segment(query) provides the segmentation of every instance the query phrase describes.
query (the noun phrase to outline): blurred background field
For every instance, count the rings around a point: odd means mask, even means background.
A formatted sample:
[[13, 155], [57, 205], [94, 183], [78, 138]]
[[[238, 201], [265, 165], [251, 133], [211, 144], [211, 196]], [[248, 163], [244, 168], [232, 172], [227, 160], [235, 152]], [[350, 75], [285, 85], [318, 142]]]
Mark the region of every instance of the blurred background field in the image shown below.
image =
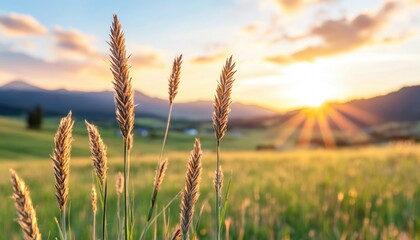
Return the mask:
[[[169, 166], [158, 200], [158, 210], [162, 209], [183, 187], [187, 160], [195, 138], [200, 137], [204, 153], [201, 192], [195, 215], [202, 211], [201, 222], [193, 224], [199, 239], [215, 239], [213, 175], [216, 168], [216, 143], [212, 123], [214, 95], [223, 64], [230, 55], [236, 64], [227, 134], [222, 143], [221, 157], [226, 186], [231, 180], [231, 191], [223, 233], [224, 239], [254, 240], [323, 239], [358, 240], [420, 240], [420, 43], [420, 0], [303, 0], [153, 1], [39, 1], [2, 1], [0, 13], [0, 240], [22, 239], [11, 197], [12, 192], [8, 170], [13, 167], [30, 188], [44, 239], [55, 239], [58, 234], [54, 219], [59, 213], [54, 191], [53, 165], [50, 156], [59, 119], [71, 110], [76, 121], [70, 173], [71, 226], [76, 239], [89, 239], [91, 235], [91, 185], [94, 180], [84, 119], [97, 125], [109, 150], [109, 239], [116, 239], [116, 211], [115, 174], [123, 169], [121, 132], [116, 123], [113, 85], [110, 67], [109, 30], [113, 14], [118, 14], [128, 41], [118, 47], [126, 47], [135, 103], [134, 146], [132, 153], [131, 175], [135, 207], [135, 239], [144, 228], [152, 189], [154, 173], [164, 135], [168, 112], [168, 83], [173, 57], [183, 54], [179, 88], [172, 82], [169, 92], [171, 104], [176, 91], [168, 140], [164, 155], [169, 158]], [[168, 239], [164, 232], [171, 233], [179, 219], [180, 199], [176, 199], [148, 231], [146, 239]], [[165, 218], [171, 223], [166, 232], [163, 228]]]
[[[241, 137], [228, 135], [223, 146], [222, 161], [225, 174], [225, 187], [231, 177], [232, 185], [226, 222], [230, 239], [417, 239], [420, 234], [420, 146], [412, 142], [392, 142], [375, 146], [356, 146], [332, 149], [316, 148], [297, 148], [281, 151], [275, 150], [255, 151], [256, 147], [263, 141], [270, 141], [270, 135], [266, 130], [243, 130]], [[13, 168], [24, 178], [30, 189], [44, 237], [57, 234], [53, 218], [59, 214], [55, 197], [52, 164], [49, 156], [53, 146], [52, 142], [58, 118], [46, 118], [43, 130], [27, 130], [22, 118], [0, 118], [0, 196], [1, 208], [0, 213], [1, 239], [19, 239], [20, 229], [15, 221], [16, 215], [11, 198], [11, 186], [9, 182], [8, 169]], [[73, 153], [70, 174], [71, 224], [77, 239], [87, 239], [91, 233], [90, 192], [93, 177], [87, 138], [82, 119], [76, 118]], [[154, 172], [159, 151], [163, 132], [157, 131], [155, 136], [136, 136], [132, 160], [132, 182], [135, 192], [137, 235], [143, 227], [152, 189]], [[195, 136], [179, 132], [169, 133], [166, 155], [169, 159], [169, 167], [158, 201], [158, 209], [162, 208], [183, 187], [186, 162]], [[197, 134], [203, 141], [204, 165], [200, 198], [197, 211], [203, 206], [203, 213], [198, 229], [200, 239], [214, 239], [213, 214], [212, 210], [214, 197], [212, 181], [215, 161], [213, 134]], [[121, 142], [115, 128], [104, 123], [100, 128], [105, 142], [108, 146], [110, 159], [110, 197], [109, 226], [115, 226], [116, 220], [115, 212], [116, 200], [114, 178], [116, 171], [122, 171]], [[172, 228], [179, 219], [179, 199], [176, 199], [166, 214], [171, 220]], [[158, 219], [158, 235], [162, 236], [163, 218]], [[115, 236], [116, 227], [112, 227], [111, 236]], [[153, 230], [149, 230], [148, 238], [152, 238]]]

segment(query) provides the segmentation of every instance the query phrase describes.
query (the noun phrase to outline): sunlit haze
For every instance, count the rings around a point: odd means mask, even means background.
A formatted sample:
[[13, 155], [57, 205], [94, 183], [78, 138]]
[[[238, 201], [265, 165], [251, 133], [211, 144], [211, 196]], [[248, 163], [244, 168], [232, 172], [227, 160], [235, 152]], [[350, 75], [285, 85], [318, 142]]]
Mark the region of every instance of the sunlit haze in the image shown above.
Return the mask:
[[181, 1], [150, 2], [140, 1], [109, 2], [76, 0], [69, 2], [45, 1], [28, 2], [4, 1], [0, 14], [0, 85], [21, 78], [31, 84], [50, 89], [65, 88], [74, 90], [95, 91], [112, 89], [111, 76], [108, 66], [108, 32], [113, 12], [118, 14], [125, 30], [134, 86], [138, 90], [155, 97], [167, 98], [167, 82], [172, 60], [177, 54], [184, 54], [184, 63], [178, 101], [207, 100], [212, 99], [220, 71], [226, 57], [233, 55], [238, 66], [234, 94], [235, 101], [265, 106], [279, 110], [288, 110], [304, 106], [317, 107], [327, 102], [374, 96], [396, 90], [401, 87], [420, 83], [420, 57], [415, 53], [420, 51], [420, 39], [417, 29], [420, 24], [420, 1], [410, 0], [391, 1], [379, 0], [366, 1], [358, 0], [322, 1], [310, 0], [283, 1], [279, 0]]

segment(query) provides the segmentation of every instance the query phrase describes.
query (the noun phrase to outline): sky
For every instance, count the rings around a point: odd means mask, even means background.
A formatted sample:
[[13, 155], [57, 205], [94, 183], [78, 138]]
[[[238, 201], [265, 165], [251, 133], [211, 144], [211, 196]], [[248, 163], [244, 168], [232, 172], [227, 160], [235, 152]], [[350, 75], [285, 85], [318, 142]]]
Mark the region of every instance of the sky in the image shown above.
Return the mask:
[[365, 98], [394, 91], [401, 87], [420, 84], [420, 0], [237, 0], [121, 1], [98, 0], [47, 1], [43, 0], [33, 1], [3, 1], [0, 7], [0, 84], [20, 79], [47, 89], [65, 88], [70, 90], [99, 91], [112, 89], [112, 76], [109, 69], [108, 35], [113, 13], [117, 14], [124, 28], [134, 88], [154, 97], [167, 98], [167, 82], [174, 56], [184, 54], [180, 88], [176, 101], [212, 100], [222, 67], [227, 57], [232, 55], [236, 63], [236, 80], [233, 91], [233, 98], [235, 102], [259, 105], [283, 111], [305, 106], [315, 106], [327, 101], [345, 101], [356, 98]]

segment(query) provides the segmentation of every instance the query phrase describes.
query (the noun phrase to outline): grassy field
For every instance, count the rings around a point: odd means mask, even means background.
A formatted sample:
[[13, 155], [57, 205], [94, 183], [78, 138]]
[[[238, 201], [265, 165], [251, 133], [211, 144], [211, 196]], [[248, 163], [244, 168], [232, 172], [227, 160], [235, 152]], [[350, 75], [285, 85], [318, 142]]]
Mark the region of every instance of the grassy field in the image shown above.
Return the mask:
[[[420, 145], [396, 144], [383, 146], [329, 150], [294, 150], [283, 152], [259, 152], [250, 150], [266, 139], [265, 133], [249, 131], [241, 138], [227, 137], [222, 154], [222, 161], [226, 179], [232, 178], [232, 188], [228, 209], [229, 239], [420, 239]], [[49, 158], [57, 120], [48, 120], [45, 129], [40, 132], [25, 130], [23, 122], [12, 119], [0, 119], [0, 221], [1, 239], [19, 239], [21, 232], [15, 220], [16, 216], [11, 197], [11, 189], [7, 169], [14, 168], [30, 187], [43, 237], [58, 236], [54, 219], [59, 213], [55, 197], [52, 164]], [[90, 192], [93, 176], [85, 130], [79, 119], [75, 131], [75, 141], [70, 176], [71, 226], [77, 239], [89, 239], [91, 235]], [[131, 178], [135, 193], [136, 239], [143, 228], [150, 198], [160, 139], [143, 139], [138, 137], [133, 154]], [[168, 138], [167, 156], [169, 160], [169, 167], [158, 201], [158, 208], [161, 208], [183, 188], [186, 161], [193, 143], [193, 137], [175, 133]], [[214, 239], [213, 211], [214, 199], [212, 185], [215, 161], [214, 144], [211, 135], [202, 136], [204, 154], [201, 193], [197, 209], [203, 206], [203, 213], [198, 229], [200, 239]], [[109, 215], [110, 239], [115, 239], [116, 229], [116, 198], [114, 182], [116, 172], [122, 170], [121, 143], [113, 128], [101, 129], [110, 153], [110, 167], [109, 171], [110, 187]], [[176, 199], [166, 214], [171, 220], [171, 230], [179, 219], [179, 199]], [[163, 239], [163, 218], [159, 218], [157, 224], [159, 239]], [[152, 239], [153, 229], [151, 229], [147, 239]]]

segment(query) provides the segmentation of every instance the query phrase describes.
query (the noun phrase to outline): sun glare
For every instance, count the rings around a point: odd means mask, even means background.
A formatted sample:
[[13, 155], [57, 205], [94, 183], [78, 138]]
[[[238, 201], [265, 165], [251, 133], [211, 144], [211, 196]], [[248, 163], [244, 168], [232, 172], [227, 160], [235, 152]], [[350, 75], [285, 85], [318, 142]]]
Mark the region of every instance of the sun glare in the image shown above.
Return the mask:
[[337, 88], [332, 84], [336, 76], [333, 71], [331, 71], [315, 64], [299, 64], [296, 66], [291, 66], [284, 70], [284, 79], [286, 79], [290, 85], [287, 94], [290, 99], [292, 99], [296, 106], [317, 108], [323, 105], [326, 102], [338, 98], [340, 94]]
[[305, 94], [302, 98], [302, 102], [308, 106], [313, 108], [317, 108], [323, 105], [327, 99], [319, 92], [315, 92], [313, 93], [309, 93]]
[[311, 107], [313, 108], [317, 108], [321, 106], [326, 102], [329, 100], [333, 99], [334, 94], [334, 90], [331, 86], [324, 84], [309, 84], [304, 87], [297, 88], [292, 90], [290, 94], [301, 106]]

